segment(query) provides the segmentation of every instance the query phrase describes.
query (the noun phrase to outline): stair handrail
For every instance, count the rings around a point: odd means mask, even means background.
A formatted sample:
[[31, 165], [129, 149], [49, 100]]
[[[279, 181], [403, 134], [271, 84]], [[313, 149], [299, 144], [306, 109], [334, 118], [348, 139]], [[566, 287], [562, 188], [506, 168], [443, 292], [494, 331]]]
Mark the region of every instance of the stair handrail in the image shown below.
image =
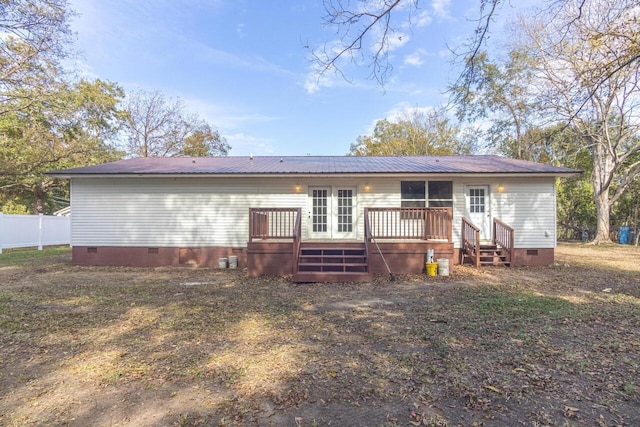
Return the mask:
[[294, 224], [293, 233], [293, 259], [292, 272], [293, 274], [297, 273], [299, 264], [300, 251], [301, 245], [301, 208], [297, 208], [296, 217]]
[[369, 272], [369, 245], [371, 238], [372, 234], [371, 229], [369, 217], [369, 208], [365, 207], [364, 210], [364, 224], [365, 246], [366, 268], [367, 272]]
[[[463, 216], [462, 221], [462, 251], [469, 253], [474, 262], [475, 267], [480, 267], [480, 229], [469, 220]], [[464, 256], [462, 253], [461, 258]]]
[[493, 245], [498, 246], [502, 248], [506, 254], [506, 259], [510, 265], [511, 264], [512, 258], [512, 254], [514, 247], [514, 236], [515, 232], [513, 228], [503, 221], [499, 219], [495, 218], [493, 220]]

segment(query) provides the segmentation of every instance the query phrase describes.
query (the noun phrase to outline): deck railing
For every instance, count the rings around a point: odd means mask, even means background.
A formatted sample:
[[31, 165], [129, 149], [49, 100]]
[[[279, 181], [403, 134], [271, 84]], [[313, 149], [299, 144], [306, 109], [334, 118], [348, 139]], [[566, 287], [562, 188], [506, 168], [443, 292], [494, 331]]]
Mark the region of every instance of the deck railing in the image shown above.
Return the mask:
[[427, 208], [415, 207], [395, 207], [393, 208], [365, 208], [364, 213], [372, 237], [376, 239], [408, 239], [431, 240], [441, 240], [452, 241], [452, 208], [448, 207]]
[[476, 267], [480, 267], [480, 229], [467, 219], [462, 217], [462, 244], [461, 257], [464, 250], [473, 260]]
[[511, 263], [512, 259], [512, 251], [514, 247], [514, 229], [510, 226], [499, 219], [493, 218], [493, 244], [502, 248], [505, 253], [507, 262]]
[[[299, 222], [301, 215], [301, 208], [249, 208], [249, 241], [273, 239], [293, 239], [296, 237], [295, 230], [296, 226]], [[300, 228], [298, 225], [298, 234]]]
[[292, 274], [297, 273], [298, 269], [300, 255], [301, 239], [301, 211], [300, 207], [297, 211], [297, 213], [294, 225], [293, 233], [294, 237], [293, 246], [293, 259]]

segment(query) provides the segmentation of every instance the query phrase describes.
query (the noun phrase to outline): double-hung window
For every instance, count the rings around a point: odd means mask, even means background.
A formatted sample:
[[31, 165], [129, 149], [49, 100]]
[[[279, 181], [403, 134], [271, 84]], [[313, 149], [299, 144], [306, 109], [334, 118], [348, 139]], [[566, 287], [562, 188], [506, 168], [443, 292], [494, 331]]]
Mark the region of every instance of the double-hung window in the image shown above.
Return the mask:
[[453, 207], [453, 188], [452, 181], [401, 181], [401, 207]]
[[428, 207], [453, 207], [452, 186], [452, 181], [428, 181]]
[[426, 205], [425, 181], [401, 181], [401, 207], [425, 207]]

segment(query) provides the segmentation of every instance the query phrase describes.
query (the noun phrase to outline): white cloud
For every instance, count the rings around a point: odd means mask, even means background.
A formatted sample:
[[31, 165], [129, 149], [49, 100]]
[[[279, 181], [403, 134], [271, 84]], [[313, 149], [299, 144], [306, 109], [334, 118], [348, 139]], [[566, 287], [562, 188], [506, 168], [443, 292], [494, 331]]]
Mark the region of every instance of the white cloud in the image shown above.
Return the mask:
[[423, 49], [419, 49], [410, 54], [405, 56], [404, 60], [404, 64], [406, 65], [418, 67], [422, 65], [424, 63], [424, 59], [427, 55], [427, 52]]
[[450, 8], [451, 0], [433, 0], [431, 6], [435, 16], [442, 18], [446, 18], [450, 17]]
[[448, 58], [452, 56], [453, 54], [453, 52], [449, 49], [442, 49], [438, 51], [438, 56], [441, 58]]
[[393, 51], [405, 45], [409, 42], [411, 38], [409, 34], [401, 33], [397, 33], [392, 35], [388, 38], [388, 51]]
[[429, 106], [425, 106], [421, 107], [416, 105], [412, 105], [406, 102], [402, 102], [397, 104], [385, 113], [385, 118], [390, 121], [396, 121], [411, 115], [413, 112], [429, 113], [435, 110], [437, 107]]
[[[398, 31], [392, 33], [386, 34], [386, 42], [387, 44], [384, 48], [385, 53], [391, 52], [405, 45], [410, 41], [411, 37], [409, 34]], [[372, 29], [372, 37], [375, 42], [371, 45], [370, 49], [373, 53], [377, 52], [380, 48], [380, 43], [385, 35], [385, 31], [388, 30], [383, 26], [379, 25]]]
[[323, 70], [323, 67], [319, 63], [314, 63], [310, 68], [305, 78], [303, 86], [305, 90], [308, 94], [313, 94], [318, 92], [322, 88], [328, 88], [336, 86], [340, 83], [340, 78], [334, 68]]
[[245, 26], [245, 24], [241, 23], [239, 23], [236, 27], [236, 31], [239, 35], [241, 37], [246, 37], [247, 35], [245, 31], [244, 32]]
[[422, 10], [416, 16], [413, 21], [414, 25], [418, 28], [420, 28], [428, 26], [432, 22], [432, 18], [428, 11], [424, 10]]
[[333, 87], [337, 79], [328, 77], [326, 74], [318, 75], [316, 71], [310, 71], [307, 75], [303, 86], [308, 94], [313, 94], [318, 92], [322, 88]]
[[303, 86], [308, 94], [312, 94], [316, 93], [322, 88], [329, 88], [346, 84], [344, 78], [336, 68], [344, 69], [349, 66], [349, 62], [342, 57], [336, 59], [336, 66], [329, 66], [327, 69], [314, 58], [320, 58], [326, 61], [331, 57], [335, 57], [341, 52], [343, 48], [340, 40], [333, 40], [321, 48], [317, 48], [310, 57], [312, 64], [307, 72]]

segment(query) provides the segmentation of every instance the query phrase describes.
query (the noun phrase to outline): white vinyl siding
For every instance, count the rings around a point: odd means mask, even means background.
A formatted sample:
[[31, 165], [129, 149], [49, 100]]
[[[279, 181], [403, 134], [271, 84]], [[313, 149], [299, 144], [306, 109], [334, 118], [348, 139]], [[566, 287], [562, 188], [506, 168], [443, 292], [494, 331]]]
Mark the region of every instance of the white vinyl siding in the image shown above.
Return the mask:
[[246, 246], [248, 238], [248, 207], [297, 207], [306, 205], [306, 194], [297, 193], [293, 184], [280, 180], [266, 180], [187, 178], [144, 178], [138, 179], [114, 178], [110, 179], [74, 179], [72, 187], [72, 202], [74, 211], [72, 217], [72, 244], [79, 246], [166, 246], [170, 247], [191, 246]]
[[[151, 247], [246, 246], [248, 239], [248, 213], [250, 207], [302, 208], [302, 237], [307, 240], [309, 215], [308, 192], [309, 186], [355, 188], [356, 222], [356, 240], [364, 239], [364, 222], [363, 213], [365, 207], [401, 207], [400, 181], [406, 180], [452, 180], [454, 212], [453, 223], [453, 237], [456, 248], [460, 246], [461, 219], [465, 214], [465, 185], [490, 185], [491, 215], [513, 226], [516, 231], [516, 248], [555, 248], [555, 187], [553, 178], [498, 178], [494, 177], [470, 179], [450, 176], [410, 177], [341, 178], [321, 177], [248, 177], [226, 178], [206, 177], [76, 178], [72, 179], [72, 246], [146, 246]], [[505, 187], [502, 193], [497, 190], [499, 184]]]
[[491, 185], [491, 196], [492, 216], [498, 218], [515, 228], [515, 248], [556, 248], [556, 206], [555, 179], [520, 178], [509, 181], [502, 181], [501, 184], [504, 188], [502, 192], [497, 192], [497, 185]]
[[[490, 209], [491, 220], [497, 218], [513, 227], [515, 232], [515, 248], [556, 248], [556, 209], [555, 178], [491, 178], [477, 179], [454, 180], [454, 191], [453, 236], [455, 247], [460, 247], [461, 237], [461, 221], [466, 212], [465, 187], [471, 185], [489, 185]], [[503, 186], [502, 191], [498, 191], [498, 186]]]
[[391, 183], [387, 180], [367, 180], [367, 187], [358, 179], [333, 179], [315, 178], [310, 180], [291, 178], [118, 178], [109, 178], [74, 178], [72, 182], [72, 244], [78, 246], [157, 246], [162, 247], [223, 246], [245, 247], [248, 240], [248, 213], [250, 207], [302, 208], [302, 238], [308, 239], [308, 182], [313, 186], [328, 186], [351, 187], [356, 188], [356, 239], [364, 239], [363, 208], [369, 206], [400, 206], [399, 181]]

